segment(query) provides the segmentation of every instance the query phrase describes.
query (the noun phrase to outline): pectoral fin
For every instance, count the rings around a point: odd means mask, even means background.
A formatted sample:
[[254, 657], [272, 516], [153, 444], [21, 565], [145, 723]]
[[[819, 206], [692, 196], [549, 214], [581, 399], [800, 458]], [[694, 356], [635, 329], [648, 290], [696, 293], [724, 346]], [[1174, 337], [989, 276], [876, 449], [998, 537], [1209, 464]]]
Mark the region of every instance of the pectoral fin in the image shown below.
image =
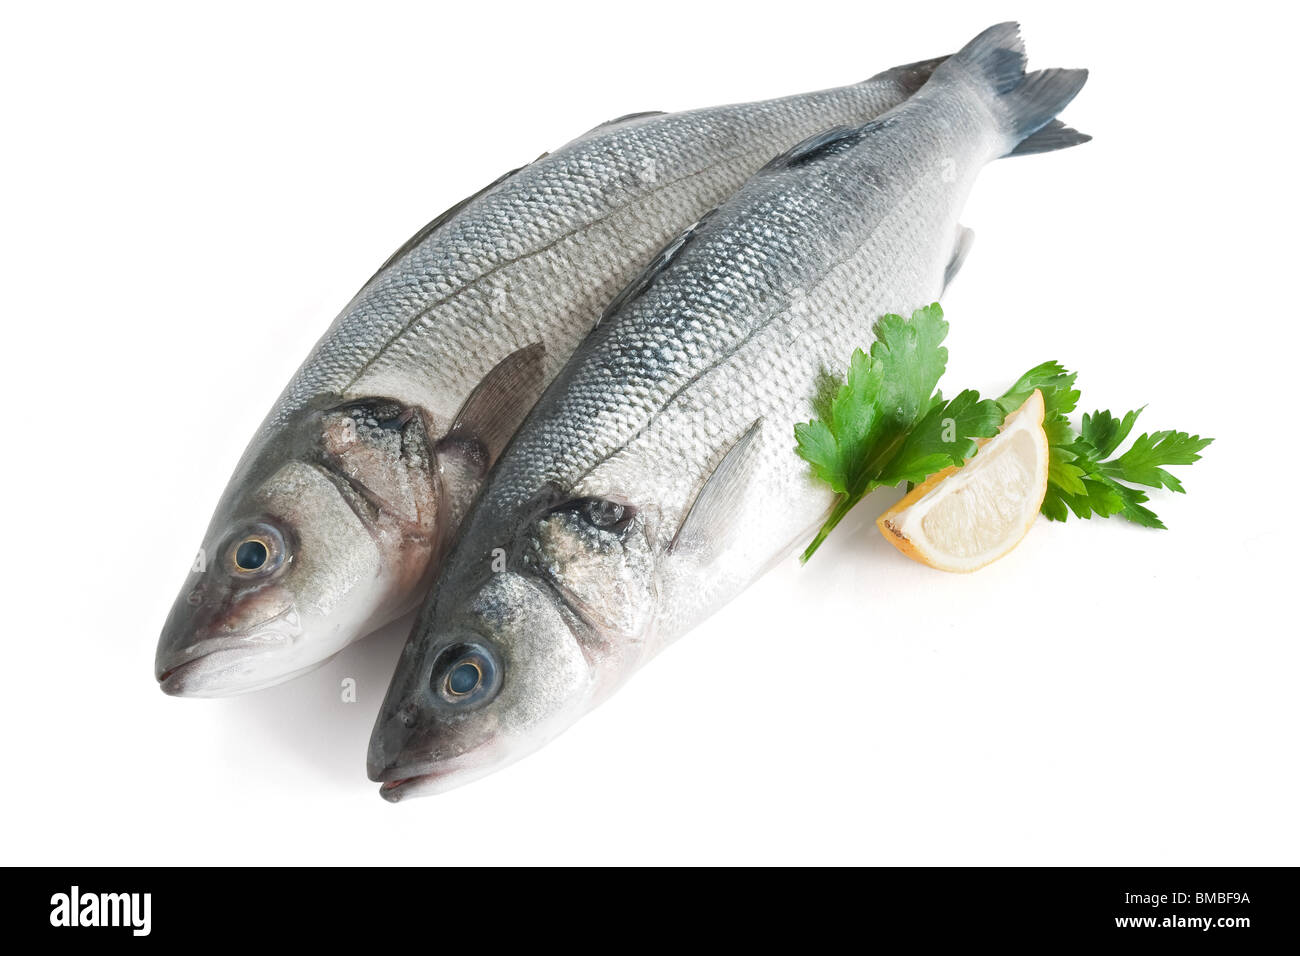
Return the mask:
[[720, 544], [728, 540], [735, 522], [739, 517], [743, 495], [757, 461], [758, 438], [763, 422], [758, 418], [728, 451], [705, 483], [669, 546], [669, 553], [688, 550], [709, 554], [718, 552]]
[[946, 291], [948, 286], [960, 270], [973, 244], [975, 232], [959, 224], [957, 227], [953, 251], [946, 267], [943, 282], [943, 291]]
[[510, 354], [493, 368], [472, 391], [457, 415], [452, 426], [440, 444], [476, 445], [480, 449], [486, 466], [494, 462], [539, 397], [543, 386], [545, 349], [541, 343], [534, 343]]

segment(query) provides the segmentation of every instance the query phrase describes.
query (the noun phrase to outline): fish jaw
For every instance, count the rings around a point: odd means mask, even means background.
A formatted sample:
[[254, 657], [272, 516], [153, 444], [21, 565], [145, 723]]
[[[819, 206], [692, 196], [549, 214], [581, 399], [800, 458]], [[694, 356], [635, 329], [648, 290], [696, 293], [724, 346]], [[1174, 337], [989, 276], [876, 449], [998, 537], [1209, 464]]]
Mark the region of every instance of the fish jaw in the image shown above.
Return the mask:
[[281, 684], [327, 663], [353, 641], [356, 634], [367, 634], [410, 609], [416, 595], [402, 595], [379, 575], [348, 587], [346, 605], [325, 612], [302, 601], [291, 588], [270, 588], [264, 593], [243, 596], [225, 613], [206, 614], [199, 619], [183, 613], [178, 622], [169, 617], [155, 660], [155, 676], [164, 694], [181, 697], [223, 697], [252, 692]]
[[[443, 627], [435, 621], [423, 640], [409, 640], [399, 669], [404, 679], [390, 687], [371, 738], [366, 768], [370, 779], [383, 784], [381, 795], [392, 803], [410, 797], [444, 792], [486, 775], [537, 750], [575, 722], [595, 703], [598, 670], [553, 591], [525, 575], [507, 571], [493, 574], [463, 601], [449, 601], [455, 616]], [[498, 683], [483, 699], [454, 700], [445, 691], [447, 674], [463, 653], [462, 647], [489, 658]]]
[[303, 620], [291, 592], [272, 586], [225, 609], [194, 609], [199, 613], [185, 613], [191, 609], [178, 602], [163, 631], [155, 661], [155, 676], [163, 692], [171, 696], [218, 697], [274, 685], [304, 671], [303, 662], [292, 653], [304, 631]]
[[408, 798], [441, 794], [468, 784], [491, 774], [526, 755], [526, 753], [507, 754], [485, 746], [479, 750], [440, 762], [435, 768], [404, 775], [404, 768], [393, 767], [385, 773], [379, 791], [381, 798], [393, 804]]
[[500, 744], [486, 744], [460, 755], [435, 761], [423, 760], [407, 765], [396, 765], [370, 773], [371, 779], [381, 783], [379, 790], [381, 798], [393, 804], [409, 798], [438, 795], [459, 788], [495, 773], [540, 749], [574, 723], [589, 707], [573, 712], [562, 721], [552, 721], [548, 728], [537, 728], [525, 743], [508, 746]]
[[[263, 655], [250, 655], [243, 647], [225, 650], [210, 650], [186, 662], [163, 672], [159, 677], [160, 689], [169, 696], [216, 698], [261, 690], [283, 683], [318, 667], [324, 661], [310, 662], [296, 666], [280, 664], [273, 650]], [[275, 660], [279, 666], [267, 667], [266, 660]]]

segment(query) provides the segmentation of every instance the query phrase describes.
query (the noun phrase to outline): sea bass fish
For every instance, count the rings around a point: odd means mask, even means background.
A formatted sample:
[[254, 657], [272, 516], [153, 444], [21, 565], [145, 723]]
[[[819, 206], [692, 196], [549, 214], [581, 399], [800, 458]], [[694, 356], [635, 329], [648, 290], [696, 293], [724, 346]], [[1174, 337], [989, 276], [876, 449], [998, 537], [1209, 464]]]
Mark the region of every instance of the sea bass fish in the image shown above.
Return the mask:
[[834, 501], [794, 452], [793, 425], [812, 416], [821, 376], [871, 340], [873, 322], [885, 313], [906, 314], [937, 299], [969, 243], [956, 218], [982, 166], [998, 157], [1059, 149], [1088, 139], [1054, 119], [1086, 81], [1081, 69], [1024, 73], [1024, 52], [1015, 23], [992, 27], [938, 67], [921, 90], [874, 122], [819, 134], [774, 160], [719, 209], [666, 248], [642, 278], [626, 288], [541, 398], [492, 472], [404, 649], [372, 737], [367, 770], [388, 800], [444, 790], [474, 779], [538, 748], [605, 698], [652, 655], [701, 621], [811, 535]]
[[340, 314], [291, 381], [250, 444], [215, 510], [196, 562], [163, 629], [156, 654], [155, 675], [168, 694], [215, 697], [277, 684], [320, 664], [353, 641], [408, 612], [424, 597], [446, 548], [494, 459], [535, 399], [610, 299], [663, 243], [726, 197], [773, 155], [821, 129], [840, 123], [861, 123], [900, 103], [925, 81], [937, 60], [894, 68], [856, 85], [782, 99], [672, 114], [637, 114], [610, 121], [504, 178], [435, 219], [395, 253]]

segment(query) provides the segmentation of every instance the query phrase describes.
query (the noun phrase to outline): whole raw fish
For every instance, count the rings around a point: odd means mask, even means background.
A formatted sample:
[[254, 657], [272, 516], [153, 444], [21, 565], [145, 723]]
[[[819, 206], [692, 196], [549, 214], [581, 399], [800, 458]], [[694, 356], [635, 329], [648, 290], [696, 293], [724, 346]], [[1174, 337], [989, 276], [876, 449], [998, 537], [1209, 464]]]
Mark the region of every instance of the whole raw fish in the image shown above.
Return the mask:
[[401, 656], [371, 741], [368, 769], [387, 799], [442, 790], [482, 775], [540, 746], [606, 697], [647, 659], [734, 596], [796, 545], [805, 544], [834, 498], [793, 451], [792, 426], [812, 416], [820, 377], [870, 341], [873, 322], [884, 313], [908, 313], [937, 299], [969, 244], [956, 219], [981, 167], [1000, 156], [1065, 148], [1088, 138], [1052, 120], [1084, 84], [1085, 71], [1052, 69], [1025, 75], [1023, 48], [1014, 23], [990, 28], [937, 68], [921, 91], [874, 122], [821, 134], [768, 164], [722, 207], [667, 248], [642, 279], [627, 288], [547, 390], [493, 470]]
[[345, 308], [291, 381], [248, 448], [215, 511], [196, 562], [166, 622], [157, 649], [155, 674], [168, 694], [207, 696], [237, 693], [279, 683], [321, 663], [350, 643], [409, 611], [426, 594], [441, 557], [492, 461], [554, 373], [611, 298], [664, 242], [726, 197], [773, 155], [812, 133], [839, 123], [860, 123], [901, 102], [924, 82], [936, 60], [899, 67], [856, 85], [776, 100], [672, 114], [637, 114], [604, 124], [492, 185], [434, 220], [400, 249]]

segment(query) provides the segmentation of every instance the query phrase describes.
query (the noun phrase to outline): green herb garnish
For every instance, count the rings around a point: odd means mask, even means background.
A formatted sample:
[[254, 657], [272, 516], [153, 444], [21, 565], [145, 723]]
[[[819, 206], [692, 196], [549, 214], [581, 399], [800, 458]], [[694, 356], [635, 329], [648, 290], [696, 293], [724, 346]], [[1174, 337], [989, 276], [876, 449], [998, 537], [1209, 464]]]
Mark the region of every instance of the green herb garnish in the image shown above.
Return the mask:
[[1141, 408], [1117, 418], [1106, 410], [1083, 415], [1081, 429], [1076, 431], [1067, 417], [1077, 406], [1076, 374], [1051, 361], [1031, 369], [997, 400], [983, 400], [975, 390], [966, 390], [946, 402], [936, 387], [946, 367], [947, 350], [942, 344], [949, 327], [938, 303], [914, 312], [910, 320], [891, 313], [875, 323], [876, 340], [869, 353], [855, 350], [846, 375], [818, 407], [819, 417], [795, 426], [796, 451], [839, 496], [828, 518], [801, 558], [807, 561], [830, 532], [861, 499], [876, 488], [920, 481], [949, 466], [960, 465], [977, 451], [977, 440], [995, 435], [1007, 414], [1017, 409], [1037, 388], [1044, 395], [1044, 426], [1049, 442], [1049, 484], [1042, 511], [1051, 520], [1065, 520], [1071, 510], [1079, 518], [1121, 516], [1148, 527], [1164, 528], [1157, 516], [1144, 506], [1149, 497], [1134, 484], [1183, 492], [1183, 485], [1162, 466], [1194, 463], [1211, 439], [1171, 430], [1139, 435], [1119, 457], [1111, 457], [1131, 432]]
[[1042, 391], [1045, 405], [1044, 427], [1048, 437], [1050, 453], [1048, 490], [1041, 511], [1051, 520], [1065, 521], [1071, 511], [1079, 518], [1122, 516], [1140, 525], [1163, 529], [1166, 525], [1145, 505], [1149, 495], [1131, 485], [1165, 488], [1181, 493], [1185, 491], [1180, 481], [1161, 466], [1190, 464], [1200, 459], [1199, 453], [1214, 440], [1174, 430], [1140, 434], [1120, 457], [1111, 457], [1128, 436], [1143, 409], [1132, 410], [1117, 419], [1109, 410], [1083, 414], [1079, 432], [1074, 429], [1067, 416], [1078, 404], [1079, 392], [1072, 387], [1077, 373], [1066, 372], [1057, 362], [1047, 362], [1027, 372], [998, 402], [1005, 412], [1013, 411], [1036, 387]]

